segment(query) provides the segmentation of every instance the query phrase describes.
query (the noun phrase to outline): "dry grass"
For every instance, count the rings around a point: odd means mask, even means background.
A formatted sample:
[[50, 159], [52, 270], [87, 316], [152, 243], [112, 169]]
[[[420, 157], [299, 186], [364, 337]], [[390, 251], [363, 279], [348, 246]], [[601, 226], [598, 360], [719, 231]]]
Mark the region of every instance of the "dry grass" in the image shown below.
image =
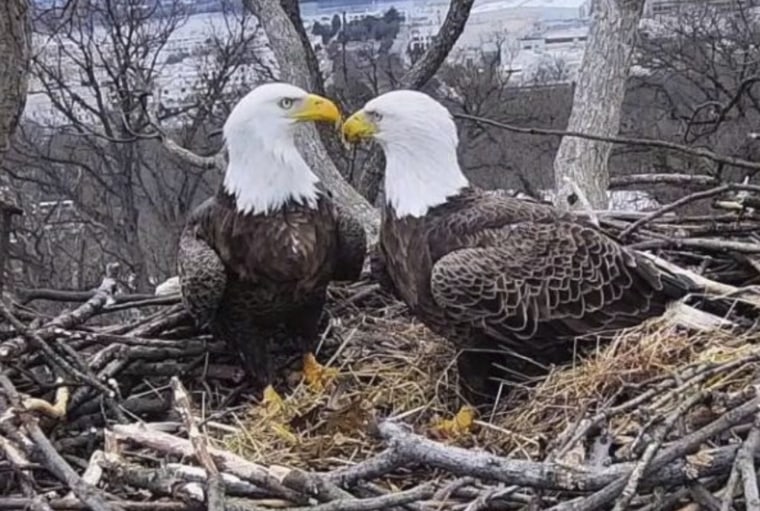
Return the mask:
[[[435, 436], [431, 426], [439, 419], [452, 417], [464, 402], [458, 392], [454, 350], [395, 306], [342, 312], [340, 324], [334, 326], [330, 337], [339, 345], [328, 365], [338, 372], [324, 390], [316, 390], [301, 382], [285, 396], [282, 405], [265, 402], [254, 406], [238, 419], [239, 433], [221, 439], [225, 447], [261, 463], [325, 470], [356, 463], [379, 451], [383, 446], [368, 433], [368, 425], [376, 418], [397, 417], [428, 436]], [[464, 446], [479, 446], [495, 452], [530, 458], [541, 456], [539, 447], [571, 429], [580, 419], [630, 400], [667, 380], [674, 382], [676, 372], [687, 378], [719, 363], [746, 360], [700, 384], [728, 389], [748, 382], [760, 360], [760, 349], [754, 344], [760, 337], [748, 335], [741, 337], [722, 332], [688, 333], [662, 320], [649, 322], [619, 335], [614, 341], [571, 367], [555, 369], [544, 381], [529, 391], [505, 399], [490, 413], [482, 413], [473, 434], [450, 440]], [[632, 412], [613, 414], [609, 430], [618, 438], [634, 435], [644, 410], [673, 408], [681, 397], [678, 392], [655, 393]]]
[[418, 428], [426, 428], [437, 414], [450, 415], [450, 409], [456, 411], [461, 401], [457, 394], [456, 370], [452, 367], [456, 352], [420, 324], [412, 321], [405, 315], [386, 316], [387, 311], [382, 310], [376, 315], [358, 314], [349, 318], [343, 317], [340, 325], [333, 328], [333, 335], [342, 340], [336, 353], [326, 365], [338, 371], [324, 389], [314, 389], [302, 381], [285, 397], [282, 406], [265, 402], [252, 407], [245, 416], [239, 418], [241, 433], [224, 438], [225, 447], [256, 461], [315, 469], [333, 468], [363, 459], [381, 447], [370, 437], [367, 426], [377, 417], [398, 417]]
[[[524, 399], [513, 408], [503, 412], [494, 419], [494, 423], [524, 436], [549, 440], [575, 425], [583, 414], [593, 414], [638, 396], [655, 385], [678, 374], [694, 374], [715, 364], [745, 359], [756, 359], [760, 352], [754, 344], [760, 337], [734, 335], [726, 332], [714, 331], [698, 333], [688, 332], [663, 321], [654, 320], [623, 332], [609, 344], [572, 366], [555, 370]], [[735, 372], [720, 375], [710, 381], [710, 385], [723, 387], [733, 378], [738, 386], [747, 382], [755, 367], [741, 364]], [[614, 434], [623, 435], [631, 425], [631, 416], [655, 401], [655, 395], [652, 401], [645, 401], [631, 413], [616, 418], [611, 429]], [[502, 450], [515, 449], [514, 440], [490, 433], [487, 444], [500, 446]], [[656, 403], [662, 406], [672, 407], [679, 401], [676, 393], [670, 403]]]

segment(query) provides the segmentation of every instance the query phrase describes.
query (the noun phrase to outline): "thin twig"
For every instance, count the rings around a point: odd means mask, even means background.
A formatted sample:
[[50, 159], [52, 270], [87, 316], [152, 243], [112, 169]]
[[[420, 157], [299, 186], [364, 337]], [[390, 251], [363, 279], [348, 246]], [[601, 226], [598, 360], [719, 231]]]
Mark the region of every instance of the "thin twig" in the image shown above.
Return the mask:
[[525, 128], [469, 114], [455, 113], [454, 117], [467, 120], [517, 133], [563, 137], [572, 137], [623, 145], [663, 148], [705, 158], [716, 162], [754, 170], [760, 170], [760, 163], [719, 154], [700, 147], [692, 147], [667, 141], [641, 138], [606, 136], [557, 129], [537, 128]]

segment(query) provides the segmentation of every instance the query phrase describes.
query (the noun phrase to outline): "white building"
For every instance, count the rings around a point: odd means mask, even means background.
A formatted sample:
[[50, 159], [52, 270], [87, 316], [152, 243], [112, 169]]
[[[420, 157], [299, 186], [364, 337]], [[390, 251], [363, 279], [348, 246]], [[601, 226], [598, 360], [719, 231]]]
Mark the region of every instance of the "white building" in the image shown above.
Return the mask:
[[518, 51], [512, 60], [505, 60], [503, 64], [505, 73], [509, 73], [513, 82], [529, 84], [538, 81], [542, 83], [560, 83], [574, 80], [582, 61], [589, 30], [588, 21], [579, 21], [567, 22], [561, 21], [535, 24], [531, 32], [521, 37], [517, 41]]
[[756, 7], [760, 6], [760, 1], [756, 0], [646, 0], [643, 16], [647, 18], [656, 18], [666, 16], [672, 16], [684, 11], [697, 8], [703, 8], [706, 6], [720, 10], [732, 11], [741, 8]]

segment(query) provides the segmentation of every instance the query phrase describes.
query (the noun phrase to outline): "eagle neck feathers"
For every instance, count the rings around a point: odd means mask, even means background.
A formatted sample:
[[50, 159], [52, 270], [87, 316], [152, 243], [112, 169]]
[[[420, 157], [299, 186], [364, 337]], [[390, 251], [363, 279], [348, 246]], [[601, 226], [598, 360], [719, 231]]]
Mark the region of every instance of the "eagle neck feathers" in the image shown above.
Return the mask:
[[291, 138], [274, 138], [263, 135], [236, 140], [233, 132], [228, 140], [229, 161], [223, 183], [223, 189], [234, 198], [237, 211], [243, 214], [267, 214], [275, 212], [291, 201], [313, 209], [317, 208], [319, 178], [315, 175], [300, 154]]
[[429, 151], [422, 151], [416, 146], [418, 142], [414, 141], [407, 146], [398, 143], [386, 147], [386, 172], [385, 191], [387, 204], [393, 208], [398, 219], [407, 216], [419, 218], [426, 215], [430, 209], [443, 204], [469, 186], [469, 184], [458, 163], [456, 149], [436, 148]]

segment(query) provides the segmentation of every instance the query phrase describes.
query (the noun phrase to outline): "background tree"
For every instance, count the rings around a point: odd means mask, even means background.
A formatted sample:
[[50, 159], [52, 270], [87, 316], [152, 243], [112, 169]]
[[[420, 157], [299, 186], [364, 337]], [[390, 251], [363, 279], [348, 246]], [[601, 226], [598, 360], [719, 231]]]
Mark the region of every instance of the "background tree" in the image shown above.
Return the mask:
[[27, 0], [7, 0], [0, 5], [0, 162], [9, 147], [9, 141], [15, 130], [25, 106], [28, 77], [30, 48], [31, 44], [31, 30], [28, 13], [29, 7]]
[[[0, 5], [0, 163], [1, 165], [9, 148], [9, 142], [15, 131], [25, 107], [28, 81], [30, 48], [31, 44], [31, 29], [29, 19], [29, 6], [27, 0], [9, 0]], [[15, 205], [7, 202], [7, 193], [0, 193], [0, 293], [4, 288], [9, 250], [12, 217], [20, 212]], [[6, 182], [0, 178], [0, 187], [5, 188]]]
[[[633, 57], [638, 26], [642, 15], [645, 0], [593, 0], [592, 5], [592, 22], [575, 90], [572, 110], [568, 124], [568, 130], [600, 135], [616, 135], [619, 131], [622, 108], [629, 72]], [[594, 207], [605, 208], [607, 204], [607, 192], [609, 181], [608, 161], [612, 146], [608, 143], [564, 136], [554, 163], [556, 195], [554, 204], [565, 209], [578, 204], [576, 194], [571, 184], [577, 185]]]
[[[717, 152], [755, 161], [760, 157], [760, 143], [748, 136], [760, 122], [760, 102], [758, 84], [760, 73], [760, 49], [756, 46], [760, 33], [760, 26], [747, 3], [737, 3], [730, 12], [699, 2], [680, 10], [679, 14], [647, 25], [643, 31], [635, 63], [638, 71], [630, 80], [621, 132], [711, 149]], [[659, 149], [621, 148], [614, 150], [612, 162], [616, 169], [627, 160], [630, 173], [658, 172], [708, 175], [718, 179], [736, 181], [754, 177], [755, 173], [691, 156]], [[648, 188], [664, 200], [670, 200], [689, 191], [676, 188]]]
[[[219, 127], [237, 98], [271, 73], [256, 57], [261, 38], [251, 17], [229, 3], [201, 46], [189, 49], [193, 54], [190, 76], [180, 87], [168, 87], [168, 81], [182, 81], [183, 55], [188, 49], [176, 44], [178, 32], [190, 19], [185, 3], [178, 0], [147, 5], [140, 0], [109, 0], [94, 2], [80, 0], [64, 11], [48, 11], [38, 22], [41, 44], [33, 59], [33, 76], [38, 95], [53, 108], [48, 114], [25, 122], [4, 168], [32, 214], [18, 249], [26, 270], [38, 276], [28, 284], [65, 287], [99, 278], [105, 263], [117, 261], [127, 270], [125, 283], [136, 290], [148, 290], [151, 283], [173, 275], [176, 241], [188, 211], [211, 192], [221, 176], [207, 167], [193, 166], [193, 160], [177, 160], [160, 140], [164, 125], [181, 146], [191, 146], [200, 152], [211, 150], [207, 135], [211, 129]], [[54, 234], [61, 237], [55, 251], [40, 242], [36, 224], [53, 218], [61, 222]], [[166, 58], [175, 55], [175, 65], [170, 68]], [[50, 202], [49, 211], [38, 206]]]

